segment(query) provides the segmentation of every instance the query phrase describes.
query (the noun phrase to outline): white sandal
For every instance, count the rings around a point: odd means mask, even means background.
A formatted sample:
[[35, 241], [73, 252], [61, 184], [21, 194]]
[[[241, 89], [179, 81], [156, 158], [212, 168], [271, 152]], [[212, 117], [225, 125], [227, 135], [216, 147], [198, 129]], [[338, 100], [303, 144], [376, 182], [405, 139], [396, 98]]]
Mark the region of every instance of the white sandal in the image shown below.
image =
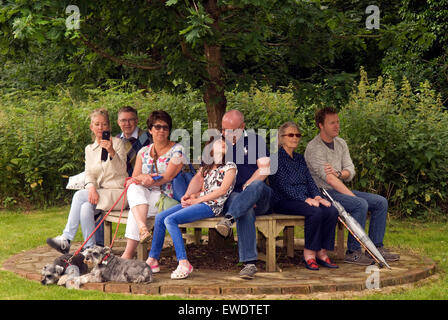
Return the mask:
[[184, 279], [188, 277], [192, 272], [193, 271], [193, 267], [191, 264], [189, 268], [188, 268], [179, 264], [175, 271], [173, 271], [171, 275], [171, 279]]

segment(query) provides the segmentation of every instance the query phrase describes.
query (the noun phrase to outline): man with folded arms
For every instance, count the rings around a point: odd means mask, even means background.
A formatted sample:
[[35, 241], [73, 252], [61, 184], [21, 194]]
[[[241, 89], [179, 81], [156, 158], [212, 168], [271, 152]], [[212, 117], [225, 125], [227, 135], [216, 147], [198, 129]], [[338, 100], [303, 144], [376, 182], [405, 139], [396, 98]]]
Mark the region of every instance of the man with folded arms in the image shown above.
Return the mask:
[[[256, 264], [258, 257], [256, 242], [256, 229], [255, 224], [256, 216], [267, 214], [271, 212], [270, 201], [272, 190], [264, 181], [270, 173], [270, 158], [264, 139], [252, 132], [245, 130], [244, 116], [239, 110], [230, 110], [223, 115], [222, 122], [222, 134], [228, 146], [226, 154], [226, 161], [233, 161], [237, 166], [237, 173], [235, 186], [224, 206], [225, 215], [215, 226], [216, 231], [223, 237], [228, 237], [232, 235], [232, 225], [236, 222], [238, 242], [239, 261], [244, 265], [239, 274], [242, 279], [253, 279], [257, 271]], [[200, 191], [201, 185], [197, 174], [190, 182], [188, 192], [193, 193]]]
[[255, 265], [257, 261], [256, 234], [255, 221], [257, 216], [266, 214], [271, 212], [270, 201], [272, 190], [264, 181], [270, 173], [270, 162], [269, 153], [263, 138], [252, 132], [245, 130], [244, 116], [239, 110], [230, 110], [223, 115], [222, 122], [222, 133], [225, 138], [229, 148], [226, 154], [226, 160], [236, 163], [238, 172], [234, 189], [224, 207], [225, 216], [215, 227], [218, 233], [225, 237], [231, 235], [233, 222], [236, 222], [238, 239], [239, 259], [244, 265], [239, 276], [244, 279], [253, 279], [257, 269]]

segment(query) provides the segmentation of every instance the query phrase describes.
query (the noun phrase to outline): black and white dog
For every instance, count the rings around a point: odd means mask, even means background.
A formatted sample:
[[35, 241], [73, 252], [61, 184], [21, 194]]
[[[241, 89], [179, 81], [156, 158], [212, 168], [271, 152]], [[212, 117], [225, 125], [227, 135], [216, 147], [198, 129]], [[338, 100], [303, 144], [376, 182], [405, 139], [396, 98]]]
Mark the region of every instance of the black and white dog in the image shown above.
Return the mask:
[[110, 247], [96, 247], [86, 249], [83, 253], [88, 264], [94, 266], [90, 273], [80, 276], [79, 279], [80, 284], [83, 284], [91, 282], [101, 282], [114, 281], [121, 282], [144, 283], [148, 283], [152, 282], [152, 270], [144, 261], [123, 259], [112, 254]]
[[79, 283], [69, 281], [87, 273], [88, 271], [88, 267], [84, 260], [85, 259], [84, 255], [80, 253], [75, 256], [69, 254], [65, 254], [56, 258], [52, 264], [48, 264], [44, 266], [41, 273], [42, 275], [41, 283], [44, 285], [55, 284], [61, 285], [66, 285], [67, 288], [79, 288]]

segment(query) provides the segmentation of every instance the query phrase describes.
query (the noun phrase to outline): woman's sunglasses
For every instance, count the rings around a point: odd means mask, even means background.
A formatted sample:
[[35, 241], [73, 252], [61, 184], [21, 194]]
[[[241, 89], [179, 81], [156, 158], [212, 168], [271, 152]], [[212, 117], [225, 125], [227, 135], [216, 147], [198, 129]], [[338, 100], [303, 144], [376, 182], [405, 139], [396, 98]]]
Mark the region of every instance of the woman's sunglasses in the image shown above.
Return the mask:
[[284, 134], [281, 136], [287, 136], [291, 138], [295, 136], [297, 138], [299, 138], [303, 136], [299, 133], [294, 133], [296, 134], [292, 133], [288, 133], [290, 134]]
[[156, 129], [158, 131], [162, 129], [166, 131], [170, 130], [169, 129], [169, 126], [165, 125], [161, 125], [158, 124], [151, 126]]

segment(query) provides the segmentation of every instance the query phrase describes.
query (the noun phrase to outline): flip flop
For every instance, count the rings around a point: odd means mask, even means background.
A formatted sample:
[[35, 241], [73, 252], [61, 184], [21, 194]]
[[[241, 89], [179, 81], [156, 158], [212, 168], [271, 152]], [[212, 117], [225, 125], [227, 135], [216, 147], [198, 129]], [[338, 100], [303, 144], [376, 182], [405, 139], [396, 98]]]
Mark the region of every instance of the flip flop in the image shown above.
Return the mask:
[[156, 273], [160, 272], [160, 269], [159, 264], [154, 265], [150, 266], [150, 267], [152, 271], [152, 273]]
[[141, 243], [148, 243], [151, 239], [152, 235], [150, 231], [148, 230], [146, 226], [143, 226], [139, 231], [140, 244]]

